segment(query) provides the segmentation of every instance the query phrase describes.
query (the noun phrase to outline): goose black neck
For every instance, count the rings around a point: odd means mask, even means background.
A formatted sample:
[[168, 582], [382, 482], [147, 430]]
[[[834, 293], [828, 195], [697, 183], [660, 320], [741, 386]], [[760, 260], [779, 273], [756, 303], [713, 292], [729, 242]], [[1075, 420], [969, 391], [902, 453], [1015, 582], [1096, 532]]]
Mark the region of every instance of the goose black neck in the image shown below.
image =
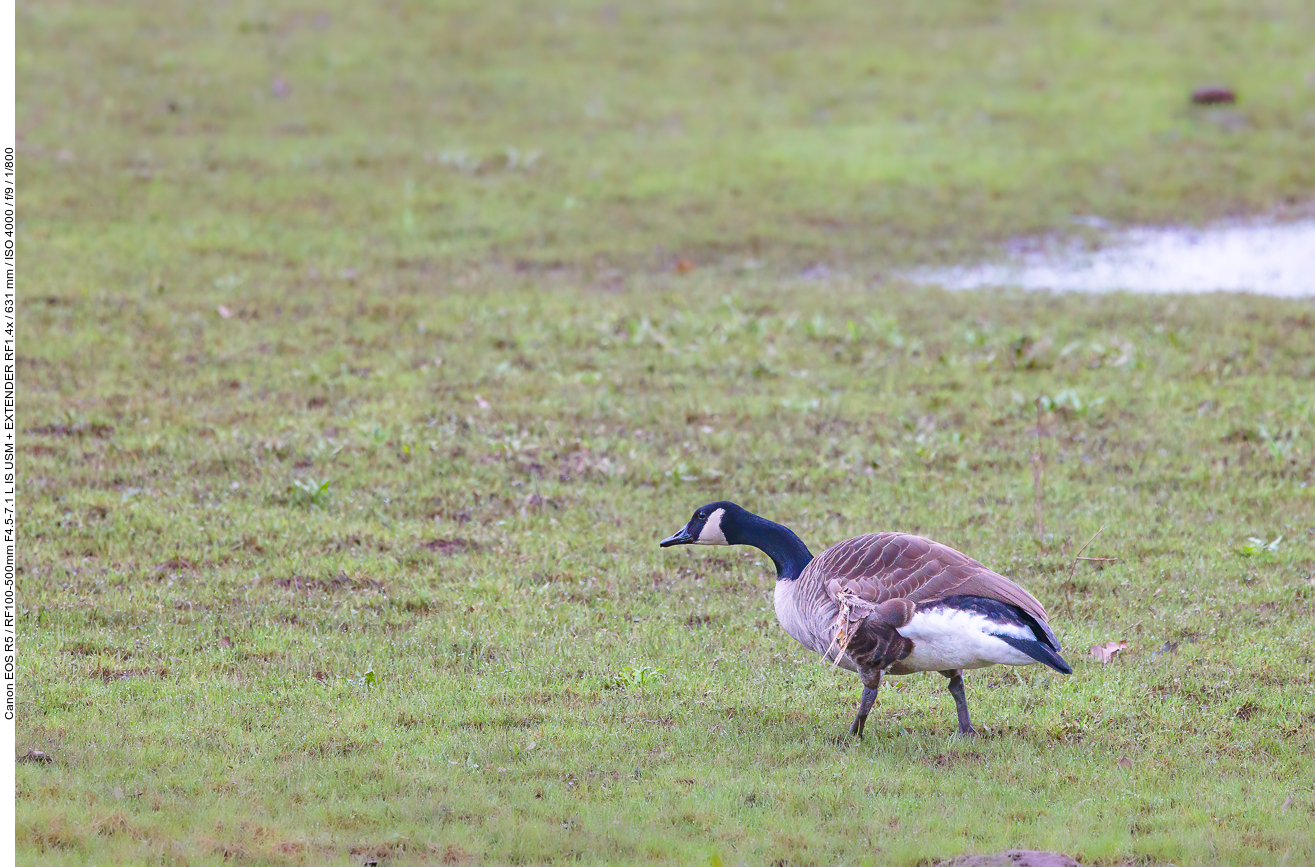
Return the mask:
[[803, 541], [789, 528], [749, 513], [738, 529], [736, 543], [752, 545], [767, 554], [776, 566], [778, 580], [793, 580], [798, 578], [813, 556]]

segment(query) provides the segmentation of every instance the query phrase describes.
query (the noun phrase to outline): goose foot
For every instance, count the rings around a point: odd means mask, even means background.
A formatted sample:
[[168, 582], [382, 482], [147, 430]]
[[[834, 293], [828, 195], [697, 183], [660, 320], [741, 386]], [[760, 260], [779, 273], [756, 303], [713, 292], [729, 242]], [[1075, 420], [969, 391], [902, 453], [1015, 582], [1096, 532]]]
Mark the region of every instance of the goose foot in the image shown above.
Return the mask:
[[961, 670], [949, 670], [940, 672], [949, 679], [948, 689], [955, 701], [958, 724], [958, 734], [962, 737], [971, 737], [977, 734], [971, 723], [966, 701], [966, 697]]
[[850, 727], [849, 733], [862, 739], [866, 720], [866, 715], [857, 715]]
[[877, 686], [864, 688], [856, 716], [850, 728], [850, 734], [862, 738], [866, 720], [876, 699], [880, 682], [879, 677], [876, 682]]

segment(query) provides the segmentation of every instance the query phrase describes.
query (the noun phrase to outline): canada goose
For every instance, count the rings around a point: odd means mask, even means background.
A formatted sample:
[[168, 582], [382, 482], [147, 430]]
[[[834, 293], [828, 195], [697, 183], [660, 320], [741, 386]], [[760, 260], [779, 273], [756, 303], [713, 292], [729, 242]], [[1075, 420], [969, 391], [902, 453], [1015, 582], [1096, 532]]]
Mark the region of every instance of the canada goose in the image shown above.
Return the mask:
[[1023, 665], [1041, 662], [1064, 674], [1072, 673], [1041, 604], [1023, 588], [956, 550], [922, 537], [901, 533], [877, 533], [858, 536], [833, 545], [815, 558], [804, 543], [788, 528], [754, 514], [729, 501], [717, 501], [698, 508], [685, 527], [660, 542], [661, 547], [689, 544], [719, 545], [746, 544], [759, 548], [775, 562], [778, 578], [774, 595], [776, 615], [784, 630], [804, 646], [860, 676], [864, 688], [850, 732], [860, 737], [884, 674], [899, 675], [936, 670], [949, 679], [948, 689], [955, 701], [960, 735], [973, 735], [961, 672], [994, 664]]

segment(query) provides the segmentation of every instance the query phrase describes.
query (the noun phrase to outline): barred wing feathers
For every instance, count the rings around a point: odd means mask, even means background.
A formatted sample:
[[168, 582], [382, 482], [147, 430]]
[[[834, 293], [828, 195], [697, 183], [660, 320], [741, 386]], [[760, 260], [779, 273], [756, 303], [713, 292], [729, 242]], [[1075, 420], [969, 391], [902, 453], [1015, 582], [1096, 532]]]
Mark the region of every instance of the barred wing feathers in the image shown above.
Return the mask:
[[838, 604], [848, 598], [847, 609], [860, 600], [874, 607], [890, 600], [906, 600], [916, 604], [958, 595], [984, 597], [1015, 606], [1034, 619], [1044, 634], [1038, 637], [1058, 652], [1060, 644], [1049, 625], [1047, 613], [1039, 601], [1021, 587], [959, 551], [920, 536], [901, 533], [876, 533], [855, 537], [832, 546], [812, 560], [799, 578], [819, 583]]

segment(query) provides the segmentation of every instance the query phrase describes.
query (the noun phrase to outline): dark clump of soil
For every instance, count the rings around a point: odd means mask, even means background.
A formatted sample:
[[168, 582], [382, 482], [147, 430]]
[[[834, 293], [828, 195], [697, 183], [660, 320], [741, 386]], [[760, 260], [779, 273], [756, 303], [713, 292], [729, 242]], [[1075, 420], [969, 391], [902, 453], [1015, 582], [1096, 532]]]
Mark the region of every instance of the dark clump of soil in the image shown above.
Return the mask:
[[477, 549], [478, 544], [470, 540], [459, 538], [444, 539], [436, 538], [421, 543], [421, 547], [434, 552], [444, 554], [454, 554]]
[[1222, 86], [1207, 86], [1196, 89], [1191, 96], [1192, 103], [1198, 105], [1209, 105], [1232, 104], [1236, 103], [1237, 99], [1236, 93], [1230, 88]]
[[69, 436], [81, 438], [87, 435], [102, 439], [110, 438], [114, 432], [114, 426], [100, 423], [70, 425], [64, 424], [40, 426], [28, 429], [25, 433], [38, 436], [58, 436], [65, 437]]
[[18, 763], [50, 764], [54, 762], [54, 758], [40, 750], [30, 749], [22, 756], [17, 759]]

